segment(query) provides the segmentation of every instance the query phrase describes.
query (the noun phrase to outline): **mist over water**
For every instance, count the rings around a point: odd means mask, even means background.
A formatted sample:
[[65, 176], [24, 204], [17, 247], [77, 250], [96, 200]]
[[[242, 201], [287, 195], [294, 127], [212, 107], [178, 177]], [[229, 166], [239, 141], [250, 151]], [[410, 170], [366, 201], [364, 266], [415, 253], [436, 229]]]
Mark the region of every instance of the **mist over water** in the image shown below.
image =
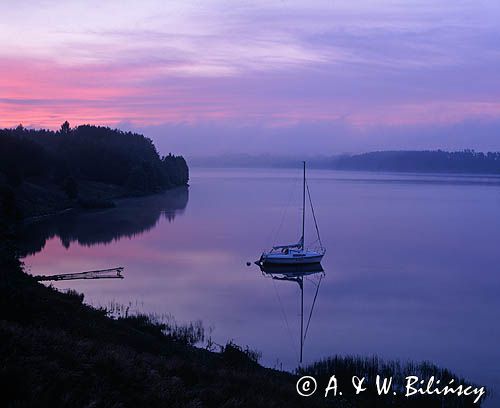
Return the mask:
[[[323, 263], [325, 274], [304, 348], [305, 363], [334, 354], [378, 355], [385, 358], [427, 360], [446, 367], [476, 383], [500, 389], [499, 347], [500, 325], [498, 320], [500, 284], [498, 243], [500, 239], [500, 178], [494, 177], [321, 171], [309, 171], [308, 178], [323, 243], [327, 250]], [[180, 188], [157, 196], [120, 201], [118, 208], [56, 217], [26, 226], [23, 253], [28, 256], [23, 260], [33, 274], [56, 274], [119, 266], [125, 266], [125, 280], [54, 282], [57, 288], [72, 288], [84, 293], [87, 303], [106, 306], [109, 302], [132, 303], [145, 312], [171, 313], [180, 321], [203, 320], [206, 327], [214, 327], [213, 339], [222, 345], [229, 340], [262, 351], [264, 365], [292, 368], [297, 367], [299, 347], [299, 287], [291, 282], [276, 282], [263, 276], [257, 266], [246, 267], [245, 262], [256, 260], [262, 251], [273, 244], [296, 242], [300, 235], [300, 170], [229, 169], [221, 170], [192, 169], [189, 191]], [[315, 285], [305, 280], [306, 316], [314, 294]], [[306, 232], [306, 241], [315, 236], [310, 217]]]

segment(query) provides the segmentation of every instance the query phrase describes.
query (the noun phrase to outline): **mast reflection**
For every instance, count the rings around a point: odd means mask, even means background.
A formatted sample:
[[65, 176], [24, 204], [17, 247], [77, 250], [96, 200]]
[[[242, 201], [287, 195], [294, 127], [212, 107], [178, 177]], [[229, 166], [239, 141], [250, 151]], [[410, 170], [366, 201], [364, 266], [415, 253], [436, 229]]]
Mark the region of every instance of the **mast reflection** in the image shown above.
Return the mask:
[[[303, 360], [303, 349], [305, 341], [314, 309], [320, 286], [322, 280], [325, 275], [325, 271], [320, 263], [300, 264], [277, 264], [265, 263], [259, 260], [254, 263], [259, 266], [259, 268], [264, 276], [270, 277], [274, 280], [296, 282], [299, 286], [301, 295], [300, 340], [300, 358], [299, 363], [301, 364]], [[313, 275], [318, 275], [319, 279], [316, 285], [316, 289], [305, 330], [304, 329], [304, 278]]]

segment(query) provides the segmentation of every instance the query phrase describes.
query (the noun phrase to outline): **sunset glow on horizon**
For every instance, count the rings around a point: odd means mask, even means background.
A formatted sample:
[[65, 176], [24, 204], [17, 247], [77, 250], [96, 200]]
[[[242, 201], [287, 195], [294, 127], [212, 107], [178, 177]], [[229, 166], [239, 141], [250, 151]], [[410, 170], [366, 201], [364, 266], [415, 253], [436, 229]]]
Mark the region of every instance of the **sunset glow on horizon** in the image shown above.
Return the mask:
[[19, 1], [16, 6], [0, 5], [1, 64], [0, 69], [0, 127], [13, 127], [20, 123], [28, 127], [57, 129], [65, 119], [73, 125], [88, 123], [118, 127], [149, 133], [156, 141], [191, 154], [244, 150], [245, 139], [251, 134], [264, 143], [273, 138], [289, 138], [294, 149], [300, 149], [299, 137], [316, 138], [317, 150], [360, 150], [372, 148], [425, 147], [500, 149], [500, 25], [500, 3], [492, 1], [447, 1], [437, 4], [431, 1], [396, 1], [370, 2], [326, 1], [310, 3], [298, 1], [260, 2], [191, 1], [187, 2], [96, 2]]

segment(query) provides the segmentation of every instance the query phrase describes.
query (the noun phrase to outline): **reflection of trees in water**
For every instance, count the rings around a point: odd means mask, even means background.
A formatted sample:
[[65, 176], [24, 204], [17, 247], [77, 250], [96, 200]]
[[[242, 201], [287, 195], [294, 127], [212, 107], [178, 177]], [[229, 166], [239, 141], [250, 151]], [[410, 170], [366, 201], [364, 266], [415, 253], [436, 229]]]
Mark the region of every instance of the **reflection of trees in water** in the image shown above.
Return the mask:
[[125, 237], [130, 238], [143, 233], [155, 227], [162, 216], [170, 222], [174, 220], [175, 216], [182, 213], [186, 207], [189, 193], [187, 187], [180, 187], [161, 194], [145, 197], [128, 199], [118, 202], [116, 208], [96, 211], [76, 212], [70, 212], [51, 217], [25, 225], [20, 234], [19, 247], [20, 255], [25, 256], [33, 254], [42, 250], [47, 240], [57, 236], [67, 249], [74, 241], [81, 245], [90, 246], [98, 244], [107, 244]]

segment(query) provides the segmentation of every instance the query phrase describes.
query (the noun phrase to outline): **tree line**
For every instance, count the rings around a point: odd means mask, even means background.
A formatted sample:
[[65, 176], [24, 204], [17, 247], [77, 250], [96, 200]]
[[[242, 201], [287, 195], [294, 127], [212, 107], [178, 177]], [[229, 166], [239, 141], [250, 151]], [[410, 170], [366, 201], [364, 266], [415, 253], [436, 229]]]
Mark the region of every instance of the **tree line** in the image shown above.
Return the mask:
[[323, 166], [341, 170], [391, 171], [414, 172], [457, 173], [494, 174], [500, 174], [500, 152], [492, 152], [484, 153], [468, 149], [461, 151], [449, 152], [440, 150], [428, 151], [380, 151], [354, 155], [344, 155], [336, 157], [326, 163], [322, 163]]
[[64, 122], [58, 131], [26, 129], [21, 124], [16, 128], [0, 129], [0, 191], [4, 208], [8, 206], [14, 192], [27, 181], [43, 185], [56, 185], [71, 199], [78, 197], [80, 183], [84, 181], [108, 184], [122, 187], [131, 193], [145, 194], [187, 184], [189, 177], [188, 167], [183, 157], [174, 155], [160, 156], [151, 140], [143, 135], [100, 126], [84, 125], [71, 128], [69, 122]]

